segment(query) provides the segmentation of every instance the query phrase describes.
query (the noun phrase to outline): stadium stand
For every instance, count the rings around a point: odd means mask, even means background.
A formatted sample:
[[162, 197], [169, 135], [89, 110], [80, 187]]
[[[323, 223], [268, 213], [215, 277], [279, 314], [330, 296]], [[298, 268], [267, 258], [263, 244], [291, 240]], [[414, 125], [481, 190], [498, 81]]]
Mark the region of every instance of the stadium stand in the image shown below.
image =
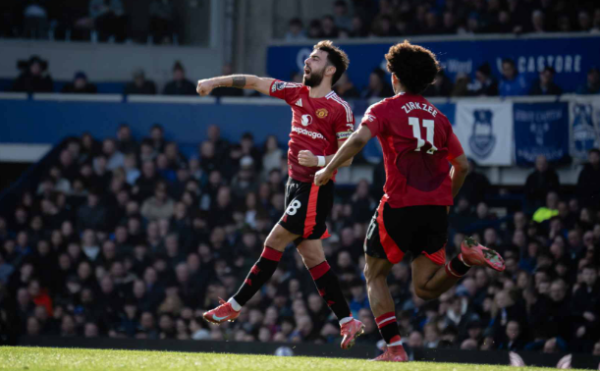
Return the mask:
[[421, 35], [456, 35], [481, 34], [571, 32], [600, 33], [600, 8], [596, 2], [582, 0], [574, 3], [563, 0], [453, 0], [431, 1], [395, 0], [355, 0], [349, 1], [339, 0], [334, 2], [330, 13], [310, 20], [306, 29], [301, 18], [294, 18], [289, 21], [289, 28], [284, 38], [289, 41], [325, 38], [396, 37]]
[[[217, 126], [210, 127], [197, 155], [186, 159], [175, 144], [165, 139], [162, 127], [155, 125], [143, 140], [133, 139], [128, 125], [120, 126], [114, 138], [93, 138], [89, 134], [66, 140], [47, 157], [40, 180], [22, 188], [15, 207], [0, 220], [0, 319], [3, 334], [14, 334], [167, 339], [226, 339], [238, 341], [333, 342], [339, 329], [317, 293], [295, 250], [284, 255], [284, 264], [263, 291], [254, 297], [237, 322], [222, 326], [208, 326], [201, 318], [202, 311], [217, 304], [219, 297], [230, 297], [261, 248], [262, 241], [283, 210], [283, 187], [287, 177], [285, 155], [277, 141], [271, 138], [263, 148], [256, 148], [251, 134], [244, 135], [240, 143], [231, 143], [221, 138]], [[508, 265], [504, 275], [474, 268], [459, 285], [436, 301], [425, 302], [412, 293], [410, 267], [404, 263], [395, 265], [391, 282], [403, 335], [411, 347], [593, 352], [600, 335], [598, 323], [600, 212], [587, 198], [600, 188], [600, 154], [593, 149], [579, 179], [576, 198], [562, 193], [542, 157], [525, 190], [532, 213], [516, 212], [500, 217], [490, 210], [486, 202], [494, 192], [486, 177], [473, 169], [451, 215], [452, 236], [446, 249], [451, 256], [467, 231], [504, 254]], [[331, 238], [326, 245], [326, 255], [342, 279], [353, 313], [367, 325], [363, 343], [376, 343], [379, 338], [369, 307], [362, 275], [362, 239], [380, 190], [364, 181], [338, 198], [330, 223]]]
[[[134, 70], [130, 81], [98, 81], [82, 67], [59, 80], [52, 80], [52, 66], [41, 56], [18, 62], [19, 76], [0, 79], [0, 91], [30, 93], [19, 98], [9, 97], [13, 110], [2, 111], [19, 123], [30, 124], [36, 117], [23, 114], [33, 108], [50, 114], [46, 122], [56, 126], [49, 140], [41, 129], [33, 142], [51, 143], [55, 147], [6, 193], [0, 193], [0, 213], [0, 343], [22, 335], [103, 338], [172, 339], [336, 343], [340, 328], [319, 296], [297, 253], [290, 247], [272, 281], [250, 301], [237, 321], [217, 327], [203, 322], [202, 313], [233, 293], [262, 249], [262, 241], [282, 213], [287, 169], [281, 127], [264, 141], [264, 125], [247, 134], [238, 125], [246, 114], [254, 119], [264, 107], [254, 101], [251, 113], [222, 105], [223, 100], [245, 99], [240, 90], [218, 90], [202, 108], [183, 107], [193, 99], [195, 88], [175, 54], [165, 87], [146, 76], [144, 69]], [[580, 142], [552, 161], [530, 154], [499, 165], [507, 167], [536, 166], [526, 179], [515, 178], [510, 189], [494, 183], [473, 162], [463, 189], [451, 211], [447, 255], [452, 257], [467, 234], [503, 253], [508, 269], [502, 274], [474, 268], [457, 286], [437, 300], [425, 302], [412, 292], [410, 267], [406, 262], [394, 266], [390, 281], [402, 335], [409, 348], [528, 350], [547, 353], [576, 352], [600, 356], [600, 203], [600, 152], [587, 135], [597, 135], [598, 101], [578, 96], [563, 100], [557, 96], [566, 93], [585, 95], [600, 94], [600, 71], [590, 62], [596, 54], [584, 57], [585, 68], [573, 75], [576, 57], [569, 49], [562, 72], [548, 64], [527, 71], [537, 78], [525, 80], [518, 66], [528, 64], [507, 58], [477, 62], [467, 73], [443, 71], [425, 95], [440, 99], [434, 104], [457, 110], [459, 105], [479, 104], [460, 97], [500, 96], [509, 100], [515, 95], [550, 96], [510, 103], [512, 129], [512, 110], [536, 103], [548, 105], [530, 112], [564, 112], [564, 132], [580, 130]], [[333, 2], [331, 13], [312, 19], [293, 18], [280, 36], [294, 47], [320, 38], [363, 39], [368, 46], [407, 36], [456, 35], [467, 38], [478, 34], [524, 35], [520, 41], [554, 32], [573, 36], [600, 34], [600, 10], [595, 0], [533, 0], [354, 0]], [[0, 3], [0, 37], [109, 43], [168, 44], [186, 43], [174, 21], [178, 16], [171, 1], [152, 1], [130, 8], [131, 1], [5, 0]], [[380, 339], [365, 292], [362, 247], [366, 227], [382, 193], [385, 175], [380, 164], [371, 166], [372, 178], [339, 187], [328, 228], [333, 236], [324, 243], [327, 259], [340, 277], [354, 316], [366, 324], [366, 334], [357, 341], [374, 346]], [[87, 113], [86, 124], [104, 128], [117, 123], [100, 122], [122, 110], [148, 125], [150, 115], [171, 118], [179, 134], [174, 141], [159, 124], [149, 128], [146, 137], [134, 137], [130, 127], [122, 124], [114, 134], [95, 137], [89, 133], [59, 141], [67, 127], [76, 136], [80, 122], [73, 118]], [[357, 108], [390, 95], [389, 76], [376, 62], [362, 71], [364, 84], [345, 74], [334, 89]], [[36, 93], [113, 94], [95, 107], [64, 104], [60, 94], [49, 97], [62, 103], [65, 114]], [[573, 150], [587, 158], [575, 183], [561, 184], [556, 172]], [[222, 138], [218, 126], [197, 125], [192, 134], [181, 128], [197, 124], [202, 113], [215, 122], [229, 110], [231, 121], [218, 122], [223, 131], [235, 132], [239, 142]], [[300, 53], [294, 51], [291, 63], [275, 54], [270, 60], [287, 68], [276, 77], [299, 76], [295, 64]], [[531, 125], [528, 116], [520, 121], [535, 142], [546, 126]], [[140, 114], [133, 105], [155, 100], [161, 104]], [[197, 138], [198, 127], [206, 128], [205, 141], [193, 144], [181, 132]], [[268, 116], [281, 120], [289, 111], [277, 106]], [[158, 93], [191, 97], [139, 97]], [[19, 130], [9, 130], [5, 137], [19, 137]], [[379, 152], [371, 150], [365, 157], [379, 159]], [[232, 67], [225, 62], [223, 73], [232, 73]], [[535, 57], [519, 55], [526, 63]], [[563, 81], [577, 77], [567, 88]], [[504, 103], [497, 97], [490, 104]]]

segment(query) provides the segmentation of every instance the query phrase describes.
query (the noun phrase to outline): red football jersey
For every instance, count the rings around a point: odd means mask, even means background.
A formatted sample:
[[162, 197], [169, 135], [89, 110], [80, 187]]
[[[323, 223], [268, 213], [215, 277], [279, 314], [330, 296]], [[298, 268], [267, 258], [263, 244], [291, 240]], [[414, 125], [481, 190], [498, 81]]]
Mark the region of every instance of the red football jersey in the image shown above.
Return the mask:
[[453, 205], [451, 179], [449, 175], [450, 165], [448, 161], [463, 154], [462, 146], [454, 134], [450, 123], [446, 116], [421, 96], [402, 93], [390, 98], [385, 99], [369, 107], [360, 124], [369, 128], [373, 136], [377, 136], [382, 147], [386, 172], [386, 182], [384, 189], [391, 207], [396, 208], [421, 205]]
[[350, 106], [333, 91], [321, 98], [310, 98], [308, 87], [301, 84], [285, 82], [276, 80], [271, 84], [270, 95], [285, 100], [290, 106], [292, 110], [292, 126], [289, 143], [288, 160], [289, 176], [297, 181], [306, 182], [313, 182], [314, 174], [321, 168], [317, 167], [306, 167], [299, 164], [297, 157], [300, 150], [308, 150], [317, 156], [328, 156], [336, 153], [338, 146], [338, 140], [342, 141], [347, 139], [354, 130], [354, 117]]

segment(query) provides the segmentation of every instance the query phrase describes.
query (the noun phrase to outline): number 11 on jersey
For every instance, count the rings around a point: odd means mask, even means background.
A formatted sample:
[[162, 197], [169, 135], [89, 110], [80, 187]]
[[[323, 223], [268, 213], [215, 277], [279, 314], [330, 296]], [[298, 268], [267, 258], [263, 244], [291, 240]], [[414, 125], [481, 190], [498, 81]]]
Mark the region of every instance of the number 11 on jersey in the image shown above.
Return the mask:
[[[419, 152], [425, 143], [426, 142], [421, 137], [421, 130], [419, 118], [415, 117], [409, 117], [409, 125], [411, 125], [413, 130], [413, 135], [417, 140], [417, 148], [414, 150]], [[423, 125], [426, 129], [426, 140], [427, 142], [431, 144], [431, 148], [426, 152], [429, 154], [433, 154], [437, 149], [434, 144], [434, 120], [423, 120]]]

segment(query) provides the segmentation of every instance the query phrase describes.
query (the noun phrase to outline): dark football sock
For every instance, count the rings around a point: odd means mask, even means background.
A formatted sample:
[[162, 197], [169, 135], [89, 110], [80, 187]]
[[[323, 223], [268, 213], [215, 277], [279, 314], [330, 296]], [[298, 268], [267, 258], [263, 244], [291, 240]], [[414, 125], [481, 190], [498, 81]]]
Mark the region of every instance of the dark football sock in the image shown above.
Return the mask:
[[337, 277], [331, 269], [327, 261], [324, 261], [318, 265], [309, 269], [309, 271], [321, 296], [339, 320], [352, 316], [350, 309], [342, 292], [341, 286]]
[[471, 267], [464, 264], [460, 258], [460, 253], [458, 256], [454, 257], [451, 261], [447, 263], [445, 267], [446, 269], [446, 273], [451, 276], [458, 278], [462, 277], [468, 272]]
[[396, 317], [394, 312], [390, 312], [375, 318], [376, 323], [379, 329], [381, 336], [385, 340], [386, 344], [394, 344], [400, 341], [401, 339], [398, 326]]
[[267, 246], [266, 245], [259, 259], [251, 269], [242, 285], [234, 296], [233, 298], [242, 306], [246, 304], [254, 295], [271, 277], [276, 270], [283, 253]]

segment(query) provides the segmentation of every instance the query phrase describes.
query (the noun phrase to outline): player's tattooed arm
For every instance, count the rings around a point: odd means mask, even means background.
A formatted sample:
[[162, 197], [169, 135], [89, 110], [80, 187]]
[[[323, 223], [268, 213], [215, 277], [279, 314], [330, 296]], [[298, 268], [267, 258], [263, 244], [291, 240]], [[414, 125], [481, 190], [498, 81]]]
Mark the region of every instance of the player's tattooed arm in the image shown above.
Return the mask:
[[237, 88], [244, 88], [246, 85], [246, 77], [242, 75], [233, 75], [232, 78], [232, 85], [230, 86]]
[[252, 75], [231, 75], [227, 76], [216, 77], [208, 79], [199, 80], [197, 86], [197, 93], [201, 96], [206, 96], [214, 89], [220, 87], [231, 87], [245, 89], [252, 89], [264, 94], [269, 95], [269, 90], [274, 79], [270, 78], [263, 78]]

